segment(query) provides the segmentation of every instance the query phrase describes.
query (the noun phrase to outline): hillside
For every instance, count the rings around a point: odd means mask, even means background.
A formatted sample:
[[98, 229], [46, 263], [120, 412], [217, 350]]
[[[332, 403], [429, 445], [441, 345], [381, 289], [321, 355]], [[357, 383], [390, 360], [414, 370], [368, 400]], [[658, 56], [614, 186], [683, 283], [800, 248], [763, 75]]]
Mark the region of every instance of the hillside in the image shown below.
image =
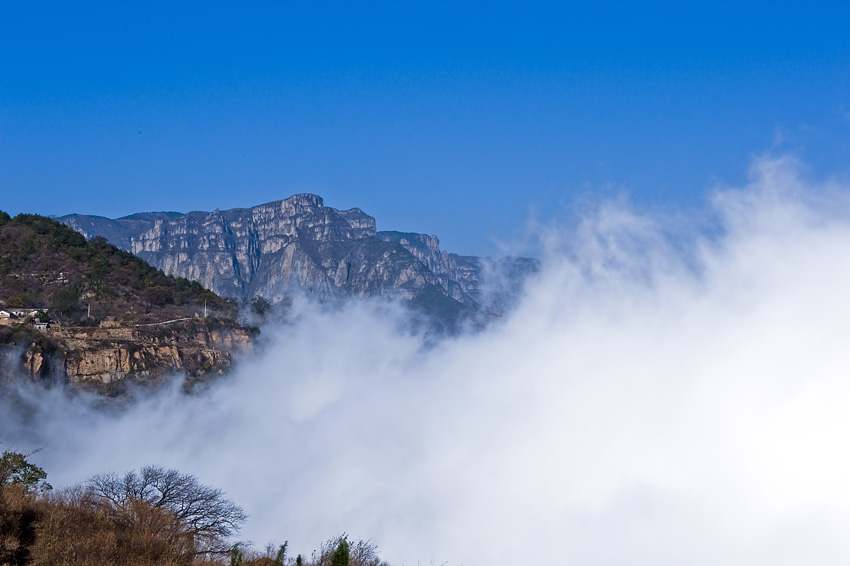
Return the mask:
[[[250, 347], [253, 331], [236, 323], [237, 307], [196, 282], [170, 276], [99, 238], [88, 241], [79, 233], [51, 219], [35, 215], [22, 214], [12, 218], [0, 211], [0, 345], [8, 361], [0, 370], [12, 374], [23, 371], [34, 377], [54, 376], [80, 382], [111, 382], [127, 377], [156, 377], [173, 370], [182, 370], [196, 376], [223, 371], [230, 365], [232, 351]], [[37, 329], [36, 322], [48, 323]]]

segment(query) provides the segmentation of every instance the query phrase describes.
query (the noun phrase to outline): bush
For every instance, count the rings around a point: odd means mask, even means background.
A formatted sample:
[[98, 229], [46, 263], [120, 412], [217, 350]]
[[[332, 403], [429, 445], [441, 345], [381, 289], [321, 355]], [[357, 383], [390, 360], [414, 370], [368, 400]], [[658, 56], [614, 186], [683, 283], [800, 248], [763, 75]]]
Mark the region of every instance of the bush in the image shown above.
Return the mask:
[[60, 564], [69, 566], [98, 565], [145, 566], [190, 566], [194, 558], [192, 542], [188, 536], [173, 537], [174, 516], [165, 511], [153, 508], [140, 502], [136, 507], [137, 520], [131, 523], [119, 520], [99, 507], [87, 490], [77, 488], [60, 492], [43, 498], [43, 513], [35, 543], [31, 549], [31, 564], [35, 566]]
[[43, 513], [38, 501], [20, 484], [15, 483], [0, 486], [0, 565], [21, 565], [30, 563], [31, 551], [36, 539]]
[[26, 461], [28, 455], [5, 451], [0, 459], [0, 566], [224, 566], [228, 564], [250, 566], [323, 566], [389, 566], [377, 557], [375, 545], [362, 541], [351, 544], [345, 534], [322, 544], [320, 553], [308, 561], [299, 554], [295, 560], [286, 558], [287, 542], [279, 546], [269, 545], [263, 555], [240, 543], [231, 545], [227, 540], [246, 517], [240, 508], [222, 496], [222, 491], [201, 485], [194, 476], [153, 466], [119, 476], [112, 474], [94, 476], [85, 485], [57, 491], [47, 491], [46, 472]]
[[43, 514], [41, 507], [34, 495], [52, 488], [45, 481], [47, 475], [43, 469], [27, 461], [29, 455], [16, 452], [4, 451], [0, 459], [0, 564], [7, 565], [28, 564], [32, 547], [35, 543], [38, 526]]

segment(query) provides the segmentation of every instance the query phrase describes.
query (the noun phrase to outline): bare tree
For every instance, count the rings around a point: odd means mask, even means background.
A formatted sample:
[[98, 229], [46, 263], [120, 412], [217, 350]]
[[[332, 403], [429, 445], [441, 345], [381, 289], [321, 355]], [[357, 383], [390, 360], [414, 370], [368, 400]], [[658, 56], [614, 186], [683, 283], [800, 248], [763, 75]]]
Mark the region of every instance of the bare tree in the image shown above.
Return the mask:
[[227, 548], [227, 539], [235, 534], [246, 518], [243, 509], [225, 497], [222, 490], [201, 485], [195, 476], [170, 469], [166, 470], [158, 466], [146, 466], [138, 473], [131, 471], [122, 476], [112, 473], [93, 476], [86, 483], [87, 492], [93, 505], [106, 511], [116, 519], [131, 524], [146, 523], [150, 517], [149, 511], [166, 512], [175, 519], [170, 529], [192, 538], [197, 553], [220, 551]]

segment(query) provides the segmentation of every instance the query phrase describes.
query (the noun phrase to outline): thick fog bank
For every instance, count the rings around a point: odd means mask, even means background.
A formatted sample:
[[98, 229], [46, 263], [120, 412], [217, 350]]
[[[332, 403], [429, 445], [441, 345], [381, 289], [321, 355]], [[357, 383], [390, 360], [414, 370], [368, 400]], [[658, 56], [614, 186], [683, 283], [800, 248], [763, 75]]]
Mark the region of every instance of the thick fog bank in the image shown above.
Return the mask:
[[296, 325], [265, 329], [273, 344], [263, 358], [243, 363], [236, 375], [194, 398], [169, 390], [117, 416], [96, 415], [57, 390], [39, 393], [26, 419], [6, 400], [0, 414], [4, 442], [47, 444], [33, 459], [48, 470], [53, 485], [70, 484], [107, 470], [122, 471], [149, 463], [180, 469], [224, 490], [251, 515], [242, 535], [258, 543], [288, 539], [294, 552], [310, 552], [323, 539], [343, 532], [378, 543], [381, 556], [395, 564], [654, 564], [847, 564], [850, 558], [850, 461], [846, 448], [850, 422], [850, 188], [834, 183], [811, 186], [801, 181], [791, 159], [757, 161], [749, 187], [716, 191], [707, 230], [690, 227], [691, 219], [637, 215], [621, 204], [602, 205], [571, 229], [547, 235], [551, 253], [513, 315], [483, 332], [423, 348], [418, 338], [398, 331], [397, 311], [384, 305], [354, 304], [341, 312], [321, 314], [302, 304]]

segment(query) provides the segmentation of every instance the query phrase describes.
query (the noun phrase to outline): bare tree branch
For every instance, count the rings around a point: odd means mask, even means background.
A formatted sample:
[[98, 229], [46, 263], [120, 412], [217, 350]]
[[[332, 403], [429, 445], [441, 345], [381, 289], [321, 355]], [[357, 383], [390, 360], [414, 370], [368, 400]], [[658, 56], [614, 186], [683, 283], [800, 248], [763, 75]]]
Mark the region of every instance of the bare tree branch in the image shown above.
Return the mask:
[[90, 478], [86, 484], [93, 505], [106, 511], [116, 519], [133, 525], [143, 520], [147, 509], [163, 510], [173, 516], [180, 531], [197, 542], [203, 551], [219, 547], [238, 531], [246, 516], [242, 508], [226, 498], [221, 490], [200, 484], [195, 476], [181, 473], [172, 469], [167, 470], [157, 466], [146, 466], [138, 473], [131, 471], [120, 477], [113, 473], [96, 475]]

